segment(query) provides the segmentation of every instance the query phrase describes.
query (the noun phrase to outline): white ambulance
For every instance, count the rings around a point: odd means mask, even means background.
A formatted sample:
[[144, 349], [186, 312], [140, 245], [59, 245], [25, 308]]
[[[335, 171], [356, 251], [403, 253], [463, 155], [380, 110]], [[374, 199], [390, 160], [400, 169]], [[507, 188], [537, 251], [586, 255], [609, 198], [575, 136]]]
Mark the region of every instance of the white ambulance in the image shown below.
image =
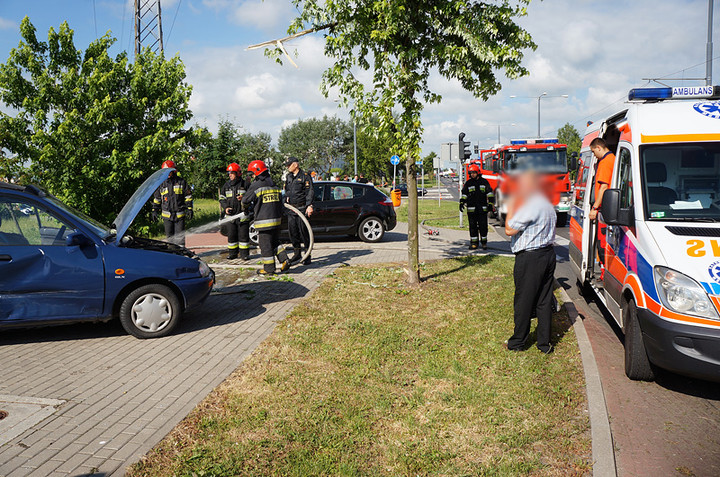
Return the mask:
[[[596, 293], [625, 334], [625, 372], [630, 379], [652, 380], [655, 366], [698, 378], [720, 381], [720, 100], [720, 87], [635, 88], [620, 112], [589, 126], [584, 139], [570, 219], [570, 261], [584, 290]], [[604, 139], [616, 157], [611, 188], [603, 195], [600, 219], [594, 224], [588, 219], [594, 199], [594, 175], [597, 161], [589, 149], [590, 142], [597, 137]]]

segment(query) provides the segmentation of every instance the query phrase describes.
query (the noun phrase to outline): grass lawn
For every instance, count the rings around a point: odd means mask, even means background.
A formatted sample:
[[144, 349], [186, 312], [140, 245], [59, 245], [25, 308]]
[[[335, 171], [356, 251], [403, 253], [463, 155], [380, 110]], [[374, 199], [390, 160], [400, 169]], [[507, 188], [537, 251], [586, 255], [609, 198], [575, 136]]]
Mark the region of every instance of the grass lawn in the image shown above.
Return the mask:
[[567, 315], [558, 313], [554, 330], [556, 352], [547, 357], [533, 347], [522, 353], [508, 352], [501, 345], [512, 329], [512, 258], [487, 256], [455, 259], [423, 264], [423, 283], [417, 288], [405, 286], [403, 267], [395, 265], [340, 268], [286, 318], [254, 353], [129, 473], [133, 476], [274, 475], [546, 475], [551, 476], [590, 475], [591, 451], [581, 358]]
[[[439, 227], [445, 227], [459, 229], [459, 206], [458, 202], [447, 200], [441, 200], [438, 206], [438, 199], [418, 199], [418, 207], [419, 223], [425, 220], [425, 225]], [[398, 221], [408, 222], [407, 202], [407, 198], [403, 197], [402, 203], [400, 207], [396, 209]], [[467, 229], [467, 218], [465, 214], [464, 220], [464, 225], [463, 229]]]
[[[195, 199], [193, 205], [193, 211], [194, 215], [192, 220], [186, 225], [186, 229], [206, 224], [210, 222], [219, 220], [220, 216], [219, 201], [214, 199]], [[165, 239], [163, 221], [160, 220], [151, 226], [150, 233], [150, 237], [156, 239]]]

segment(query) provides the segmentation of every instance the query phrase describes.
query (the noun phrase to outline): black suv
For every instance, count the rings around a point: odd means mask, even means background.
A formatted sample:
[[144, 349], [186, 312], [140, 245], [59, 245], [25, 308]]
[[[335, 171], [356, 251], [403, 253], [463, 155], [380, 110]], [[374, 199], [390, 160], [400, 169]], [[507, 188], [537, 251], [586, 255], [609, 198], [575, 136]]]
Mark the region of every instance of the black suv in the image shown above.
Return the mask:
[[[382, 241], [385, 231], [392, 230], [396, 225], [396, 215], [393, 205], [392, 200], [372, 185], [359, 183], [332, 181], [316, 181], [314, 185], [314, 192], [313, 213], [309, 220], [315, 235], [344, 235], [357, 236], [363, 241], [372, 243]], [[287, 218], [283, 217], [281, 237], [287, 241]], [[251, 226], [251, 240], [256, 244], [256, 233]]]

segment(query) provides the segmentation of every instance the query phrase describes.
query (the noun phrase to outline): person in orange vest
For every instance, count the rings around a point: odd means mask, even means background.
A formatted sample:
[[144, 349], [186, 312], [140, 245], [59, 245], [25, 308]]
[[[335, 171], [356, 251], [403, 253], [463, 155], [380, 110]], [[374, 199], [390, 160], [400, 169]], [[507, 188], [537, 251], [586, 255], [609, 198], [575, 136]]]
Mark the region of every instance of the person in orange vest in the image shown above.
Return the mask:
[[[174, 170], [155, 192], [153, 201], [152, 216], [153, 221], [157, 221], [161, 216], [164, 224], [165, 234], [169, 241], [185, 247], [185, 225], [193, 216], [193, 205], [192, 190], [184, 179], [178, 175], [176, 170]], [[171, 160], [167, 160], [162, 163], [162, 168], [168, 168], [175, 169], [175, 162]]]
[[589, 220], [596, 221], [597, 229], [597, 254], [600, 264], [601, 271], [600, 280], [604, 278], [605, 263], [606, 226], [601, 219], [597, 220], [602, 203], [602, 199], [605, 191], [610, 188], [616, 157], [609, 149], [605, 140], [601, 138], [594, 138], [590, 144], [590, 148], [592, 152], [598, 160], [595, 165], [595, 180], [593, 194], [593, 204], [589, 214]]

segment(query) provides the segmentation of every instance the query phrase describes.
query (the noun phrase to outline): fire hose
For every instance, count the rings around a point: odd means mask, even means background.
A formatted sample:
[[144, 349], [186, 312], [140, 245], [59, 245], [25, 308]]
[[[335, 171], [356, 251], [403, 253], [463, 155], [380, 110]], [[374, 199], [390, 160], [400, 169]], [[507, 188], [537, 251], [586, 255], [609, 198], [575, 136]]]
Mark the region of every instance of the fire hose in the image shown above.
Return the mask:
[[284, 206], [292, 212], [294, 212], [303, 222], [308, 232], [309, 242], [308, 247], [304, 254], [302, 255], [301, 262], [306, 260], [311, 254], [312, 250], [314, 246], [314, 234], [311, 226], [306, 216], [299, 210], [295, 207], [287, 203], [284, 203]]

